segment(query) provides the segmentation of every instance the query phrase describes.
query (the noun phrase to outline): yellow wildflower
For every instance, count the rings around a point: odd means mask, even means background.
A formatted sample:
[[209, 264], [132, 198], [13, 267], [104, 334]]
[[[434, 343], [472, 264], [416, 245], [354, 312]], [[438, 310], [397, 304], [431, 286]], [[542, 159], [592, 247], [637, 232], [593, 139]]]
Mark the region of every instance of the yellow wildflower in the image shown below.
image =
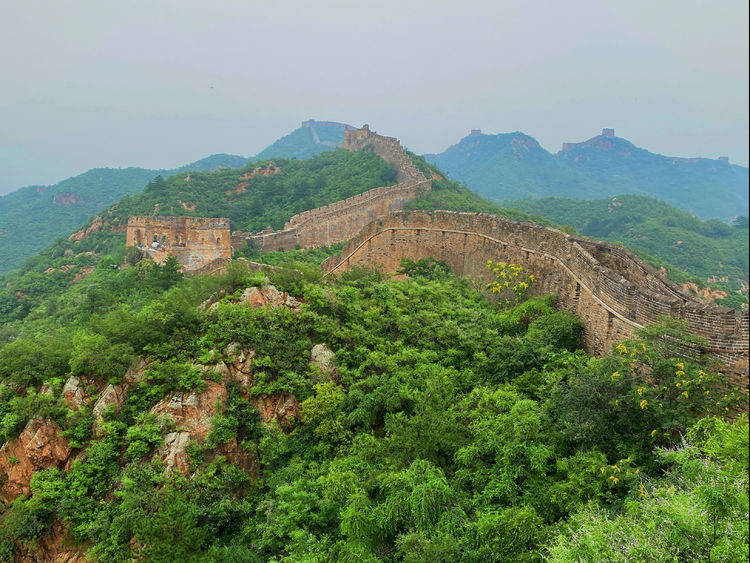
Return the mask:
[[613, 380], [619, 377], [620, 377], [621, 374], [617, 371], [611, 375], [611, 379]]
[[686, 391], [684, 391], [680, 394], [682, 395], [686, 398], [690, 397], [689, 396], [689, 393]]
[[652, 429], [651, 436], [653, 437], [657, 434], [657, 430], [655, 428], [653, 431]]
[[646, 408], [648, 405], [648, 401], [645, 399], [639, 403], [639, 405], [642, 410]]

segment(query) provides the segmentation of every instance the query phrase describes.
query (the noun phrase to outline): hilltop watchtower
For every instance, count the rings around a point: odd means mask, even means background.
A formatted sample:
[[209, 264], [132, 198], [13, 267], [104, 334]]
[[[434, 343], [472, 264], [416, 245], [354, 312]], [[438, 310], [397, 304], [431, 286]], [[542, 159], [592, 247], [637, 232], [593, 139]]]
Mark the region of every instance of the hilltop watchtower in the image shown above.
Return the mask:
[[126, 245], [138, 248], [157, 263], [162, 263], [171, 255], [176, 257], [187, 271], [196, 270], [219, 258], [231, 258], [230, 220], [226, 218], [180, 217], [172, 216], [134, 216], [129, 218], [126, 233]]

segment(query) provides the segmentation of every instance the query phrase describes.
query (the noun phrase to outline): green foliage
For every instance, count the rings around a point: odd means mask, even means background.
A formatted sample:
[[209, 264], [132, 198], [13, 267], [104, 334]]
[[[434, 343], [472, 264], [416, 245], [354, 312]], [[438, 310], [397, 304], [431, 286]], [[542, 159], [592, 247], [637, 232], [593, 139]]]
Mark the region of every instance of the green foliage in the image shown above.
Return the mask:
[[126, 344], [117, 344], [110, 341], [102, 334], [79, 331], [73, 336], [73, 346], [69, 362], [71, 375], [82, 375], [97, 379], [101, 379], [115, 383], [119, 382], [134, 358], [132, 347]]
[[740, 561], [748, 559], [748, 529], [747, 525], [748, 493], [747, 445], [748, 427], [745, 417], [731, 425], [719, 420], [716, 429], [708, 429], [706, 421], [700, 421], [688, 434], [693, 441], [672, 449], [659, 450], [659, 459], [668, 469], [664, 478], [643, 481], [626, 502], [626, 510], [618, 512], [603, 510], [592, 503], [571, 517], [568, 526], [550, 543], [550, 561], [595, 560], [623, 561], [651, 559], [656, 553], [661, 558], [672, 560]]
[[[741, 553], [739, 525], [747, 511], [747, 427], [720, 419], [743, 399], [702, 357], [688, 361], [675, 356], [685, 341], [684, 327], [674, 321], [649, 328], [602, 359], [579, 351], [581, 323], [568, 312], [556, 310], [554, 296], [534, 297], [503, 311], [491, 303], [470, 280], [456, 278], [438, 261], [405, 262], [407, 276], [395, 282], [363, 269], [324, 279], [310, 263], [254, 274], [239, 260], [223, 275], [169, 280], [168, 289], [139, 277], [137, 267], [102, 268], [91, 276], [108, 299], [95, 301], [86, 312], [75, 306], [87, 296], [78, 284], [56, 295], [57, 310], [32, 314], [15, 326], [16, 338], [0, 348], [8, 364], [0, 382], [0, 429], [4, 441], [15, 437], [33, 415], [55, 419], [77, 452], [69, 468], [35, 471], [29, 496], [3, 508], [0, 518], [0, 553], [11, 558], [17, 545], [31, 545], [60, 520], [86, 555], [104, 560], [445, 560], [536, 561], [548, 555], [617, 560], [624, 545], [618, 530], [659, 549], [674, 541], [673, 556]], [[238, 377], [223, 376], [227, 399], [216, 402], [208, 430], [190, 435], [188, 476], [163, 467], [160, 450], [168, 433], [183, 430], [149, 412], [157, 402], [207, 390], [206, 378], [221, 380], [212, 367], [223, 360]], [[139, 384], [128, 376], [123, 404], [95, 422], [89, 407], [71, 413], [59, 393], [68, 374], [118, 381], [137, 353], [147, 365]], [[300, 308], [252, 307], [237, 301], [244, 288], [271, 282], [301, 300]], [[335, 352], [335, 369], [330, 375], [311, 365], [311, 348], [320, 342]], [[251, 351], [238, 375], [236, 365], [240, 349]], [[210, 313], [197, 311], [208, 298], [220, 304]], [[680, 529], [695, 540], [674, 540]]]

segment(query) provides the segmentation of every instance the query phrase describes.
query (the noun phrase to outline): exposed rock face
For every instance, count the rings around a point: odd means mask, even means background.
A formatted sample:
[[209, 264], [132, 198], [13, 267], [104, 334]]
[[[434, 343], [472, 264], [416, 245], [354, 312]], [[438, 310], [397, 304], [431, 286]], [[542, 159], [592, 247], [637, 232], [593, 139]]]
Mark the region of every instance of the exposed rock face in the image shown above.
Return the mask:
[[100, 217], [96, 217], [88, 228], [79, 230], [72, 234], [69, 238], [77, 242], [79, 242], [89, 236], [93, 233], [98, 231], [103, 227], [103, 222]]
[[241, 297], [240, 302], [249, 304], [253, 308], [265, 306], [276, 307], [285, 306], [294, 309], [298, 308], [300, 304], [299, 301], [287, 293], [278, 291], [276, 287], [272, 285], [265, 285], [261, 287], [252, 287], [245, 289]]
[[255, 407], [259, 412], [261, 419], [264, 423], [278, 422], [282, 426], [291, 424], [291, 418], [299, 419], [299, 404], [295, 396], [285, 392], [275, 395], [263, 395], [253, 399], [253, 403]]
[[208, 380], [203, 394], [195, 391], [188, 394], [184, 393], [176, 393], [167, 399], [161, 401], [151, 409], [152, 413], [169, 418], [175, 423], [176, 431], [166, 435], [164, 442], [158, 453], [165, 465], [165, 473], [175, 469], [185, 475], [189, 473], [189, 462], [186, 447], [191, 440], [203, 442], [211, 428], [211, 420], [227, 399], [227, 392], [224, 385]]
[[83, 200], [79, 194], [74, 192], [60, 192], [53, 197], [53, 202], [55, 205], [64, 206], [66, 207], [71, 205], [82, 204]]
[[62, 390], [62, 394], [65, 400], [72, 409], [78, 410], [84, 406], [88, 398], [84, 388], [84, 384], [78, 376], [71, 376], [66, 382]]
[[192, 438], [201, 441], [205, 438], [211, 427], [211, 419], [217, 412], [217, 401], [221, 405], [226, 401], [227, 393], [224, 385], [211, 381], [207, 381], [204, 392], [199, 394], [196, 389], [189, 393], [176, 393], [158, 403], [151, 409], [152, 413], [170, 418], [175, 424], [176, 430], [188, 432]]
[[124, 377], [126, 384], [132, 386], [141, 382], [145, 376], [145, 370], [147, 369], [148, 365], [144, 358], [138, 357], [134, 363], [129, 368]]
[[332, 377], [335, 373], [335, 354], [328, 348], [326, 344], [317, 344], [312, 347], [310, 363], [318, 368], [323, 376]]
[[109, 405], [113, 405], [118, 412], [125, 398], [125, 391], [123, 387], [119, 385], [115, 386], [110, 384], [101, 392], [93, 408], [93, 414], [97, 420], [101, 420], [104, 411]]
[[86, 559], [82, 549], [74, 549], [71, 544], [73, 542], [64, 523], [60, 521], [55, 521], [50, 530], [41, 536], [33, 549], [21, 545], [14, 560], [19, 563], [45, 562], [68, 563], [85, 563]]
[[158, 453], [164, 463], [165, 473], [174, 470], [178, 471], [185, 476], [189, 473], [189, 461], [186, 448], [190, 440], [190, 433], [183, 431], [181, 432], [173, 432], [166, 435], [163, 444]]
[[62, 467], [70, 455], [71, 449], [66, 439], [61, 435], [59, 426], [53, 421], [39, 418], [30, 420], [18, 438], [7, 443], [0, 449], [0, 500], [6, 503], [10, 502], [21, 494], [28, 495], [31, 476], [34, 471], [56, 467]]

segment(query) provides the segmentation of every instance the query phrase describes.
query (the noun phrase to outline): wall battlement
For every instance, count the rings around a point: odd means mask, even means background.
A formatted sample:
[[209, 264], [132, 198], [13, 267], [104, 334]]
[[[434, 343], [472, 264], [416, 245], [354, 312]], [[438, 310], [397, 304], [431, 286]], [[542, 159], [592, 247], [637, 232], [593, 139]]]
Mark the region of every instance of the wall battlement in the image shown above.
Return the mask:
[[522, 265], [537, 278], [532, 288], [536, 294], [557, 293], [560, 307], [572, 310], [584, 323], [584, 346], [590, 353], [606, 354], [614, 343], [632, 337], [636, 329], [659, 320], [662, 315], [685, 319], [691, 332], [707, 341], [705, 350], [721, 360], [736, 384], [748, 388], [748, 313], [696, 302], [626, 249], [612, 244], [575, 238], [557, 230], [530, 223], [517, 222], [486, 214], [447, 212], [411, 211], [393, 213], [370, 224], [345, 246], [340, 256], [329, 257], [322, 265], [326, 275], [359, 266], [381, 268], [386, 271], [397, 271], [402, 257], [416, 259], [432, 257], [446, 261], [457, 274], [489, 280], [486, 261], [500, 259]]

